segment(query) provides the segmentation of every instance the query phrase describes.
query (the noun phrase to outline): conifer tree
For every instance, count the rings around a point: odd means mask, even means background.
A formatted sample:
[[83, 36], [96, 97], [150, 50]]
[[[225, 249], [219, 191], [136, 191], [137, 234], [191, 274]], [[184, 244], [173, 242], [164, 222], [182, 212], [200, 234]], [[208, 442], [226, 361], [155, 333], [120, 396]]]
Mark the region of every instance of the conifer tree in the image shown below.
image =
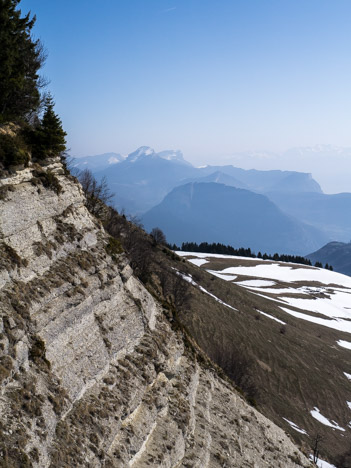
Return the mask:
[[54, 102], [50, 94], [46, 101], [45, 110], [41, 124], [42, 131], [44, 135], [44, 142], [49, 156], [54, 156], [61, 155], [66, 149], [66, 140], [65, 142], [66, 133], [63, 129], [61, 120], [58, 116], [54, 111]]
[[42, 47], [39, 40], [34, 41], [31, 36], [31, 31], [35, 22], [36, 17], [30, 18], [30, 12], [21, 19], [21, 11], [16, 8], [21, 0], [0, 0], [0, 124], [25, 119], [29, 114], [37, 109], [40, 103], [40, 80], [38, 72], [45, 59]]
[[31, 138], [32, 140], [32, 156], [38, 159], [44, 159], [48, 157], [61, 156], [66, 149], [66, 143], [65, 139], [66, 133], [63, 129], [61, 120], [54, 111], [54, 102], [50, 94], [46, 99], [45, 108], [42, 120], [33, 133]]

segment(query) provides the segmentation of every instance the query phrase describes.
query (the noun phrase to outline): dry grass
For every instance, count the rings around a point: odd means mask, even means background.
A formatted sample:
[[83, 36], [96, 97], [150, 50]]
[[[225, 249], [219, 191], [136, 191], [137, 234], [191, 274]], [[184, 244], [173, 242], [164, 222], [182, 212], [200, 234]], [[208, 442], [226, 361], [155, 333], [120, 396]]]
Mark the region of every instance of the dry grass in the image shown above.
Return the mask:
[[[346, 429], [349, 421], [346, 401], [351, 401], [351, 386], [342, 372], [351, 373], [349, 351], [335, 346], [335, 342], [343, 335], [336, 331], [286, 315], [277, 304], [268, 299], [256, 295], [232, 282], [224, 281], [207, 273], [204, 269], [222, 269], [231, 266], [252, 266], [263, 262], [237, 259], [211, 261], [199, 268], [190, 264], [172, 260], [171, 256], [159, 251], [154, 254], [153, 260], [158, 268], [153, 267], [155, 274], [163, 276], [162, 270], [174, 268], [192, 276], [194, 280], [208, 291], [239, 310], [235, 311], [222, 305], [195, 287], [191, 287], [190, 300], [184, 309], [178, 311], [177, 318], [184, 330], [193, 337], [202, 350], [230, 376], [236, 384], [245, 388], [245, 378], [247, 379], [246, 394], [251, 396], [262, 412], [285, 430], [290, 433], [297, 443], [310, 446], [311, 442], [309, 436], [304, 436], [293, 430], [282, 420], [283, 416], [293, 421], [308, 432], [312, 436], [318, 431], [324, 435], [320, 453], [326, 457], [335, 457], [348, 449], [347, 438], [316, 421], [309, 413], [316, 405], [329, 420], [335, 420]], [[285, 327], [262, 315], [257, 320], [258, 309], [288, 323]], [[302, 286], [302, 284], [278, 283], [276, 288]], [[240, 367], [247, 370], [245, 377], [236, 369], [239, 360], [244, 364]], [[319, 286], [316, 282], [304, 282], [303, 286]], [[307, 297], [295, 293], [293, 297]], [[245, 277], [239, 277], [236, 281], [242, 281]], [[297, 265], [289, 264], [292, 268]]]

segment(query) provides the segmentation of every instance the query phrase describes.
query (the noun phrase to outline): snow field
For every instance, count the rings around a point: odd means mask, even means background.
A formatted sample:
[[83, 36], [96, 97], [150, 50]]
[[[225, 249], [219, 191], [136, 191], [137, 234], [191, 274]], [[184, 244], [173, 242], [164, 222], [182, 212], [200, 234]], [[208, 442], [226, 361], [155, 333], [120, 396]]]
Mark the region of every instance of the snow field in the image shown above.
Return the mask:
[[[254, 266], [239, 266], [227, 267], [220, 271], [207, 269], [208, 272], [223, 280], [232, 281], [239, 279], [235, 284], [250, 290], [255, 294], [278, 303], [284, 312], [297, 318], [311, 322], [343, 332], [351, 333], [351, 277], [328, 270], [318, 268], [287, 264], [265, 260], [214, 254], [183, 252], [176, 252], [181, 256], [185, 257], [190, 256], [197, 257], [188, 260], [196, 265], [204, 264], [203, 261], [209, 261], [213, 258], [232, 260], [245, 260], [246, 263], [251, 261]], [[292, 287], [271, 288], [279, 282], [290, 283]], [[304, 282], [313, 282], [321, 284], [317, 286], [300, 285]], [[349, 347], [341, 340], [336, 343], [351, 350], [351, 342]], [[308, 314], [309, 311], [326, 317], [318, 317]], [[253, 278], [240, 281], [240, 275]], [[289, 297], [293, 295], [302, 295], [306, 297]], [[266, 294], [275, 295], [272, 297]], [[301, 312], [292, 309], [299, 309]]]

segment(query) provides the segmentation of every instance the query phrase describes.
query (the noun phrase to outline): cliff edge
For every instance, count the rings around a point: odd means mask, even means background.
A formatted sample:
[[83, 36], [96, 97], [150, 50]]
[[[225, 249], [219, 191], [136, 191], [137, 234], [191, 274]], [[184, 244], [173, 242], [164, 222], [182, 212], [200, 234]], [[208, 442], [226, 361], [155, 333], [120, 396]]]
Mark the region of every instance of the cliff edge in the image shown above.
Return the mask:
[[122, 249], [105, 232], [101, 225], [86, 209], [82, 189], [75, 179], [66, 174], [59, 159], [51, 159], [46, 166], [29, 163], [29, 167], [0, 179], [0, 449], [3, 467], [185, 467], [272, 467], [276, 468], [309, 467], [310, 463], [283, 431], [246, 403], [230, 384], [219, 376], [214, 368], [196, 354], [180, 331], [173, 327], [161, 305], [135, 276]]

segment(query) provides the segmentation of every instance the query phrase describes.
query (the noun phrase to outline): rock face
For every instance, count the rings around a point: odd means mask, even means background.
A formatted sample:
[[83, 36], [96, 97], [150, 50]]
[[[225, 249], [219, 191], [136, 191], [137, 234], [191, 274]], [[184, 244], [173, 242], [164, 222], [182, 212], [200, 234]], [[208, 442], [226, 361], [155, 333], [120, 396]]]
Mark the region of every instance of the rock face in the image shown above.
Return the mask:
[[283, 467], [310, 466], [308, 461], [281, 430], [245, 402], [234, 390], [231, 384], [219, 377], [215, 369], [201, 360], [180, 331], [173, 329], [161, 306], [135, 277], [124, 254], [111, 253], [108, 237], [100, 225], [87, 211], [80, 186], [69, 176], [65, 175], [60, 162], [56, 160], [44, 168], [34, 165], [0, 181], [0, 389], [0, 447], [2, 466], [15, 467], [199, 467]]

